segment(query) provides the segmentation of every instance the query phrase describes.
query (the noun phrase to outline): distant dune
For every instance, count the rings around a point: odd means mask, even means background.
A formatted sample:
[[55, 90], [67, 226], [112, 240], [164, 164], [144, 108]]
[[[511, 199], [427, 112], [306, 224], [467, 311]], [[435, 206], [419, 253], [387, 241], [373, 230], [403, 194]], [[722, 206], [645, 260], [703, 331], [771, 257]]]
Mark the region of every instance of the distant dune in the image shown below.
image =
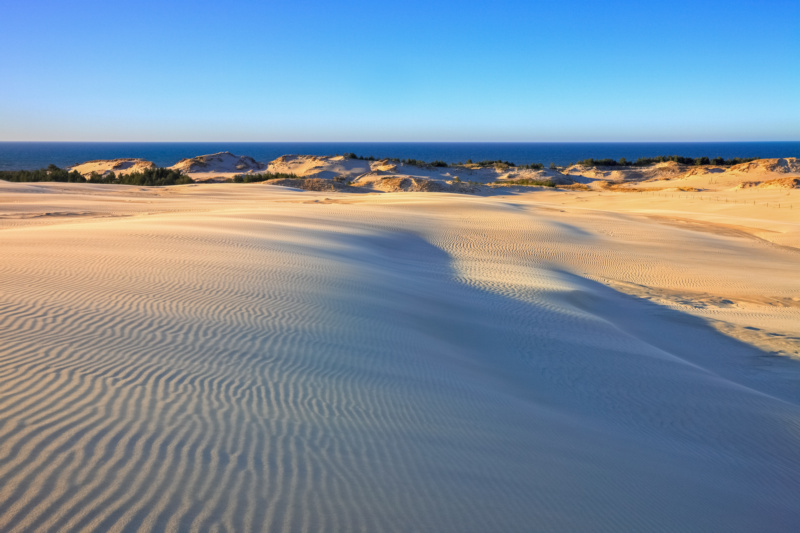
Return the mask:
[[188, 174], [220, 174], [243, 173], [265, 169], [265, 165], [259, 163], [249, 156], [236, 156], [227, 151], [213, 154], [204, 155], [182, 160], [169, 168], [179, 170]]
[[735, 172], [767, 172], [790, 173], [800, 173], [800, 162], [795, 158], [775, 158], [771, 159], [761, 159], [746, 163], [744, 163], [731, 167], [730, 171]]
[[[682, 168], [644, 169], [636, 182], [600, 169], [569, 175], [586, 180], [588, 190], [514, 187], [480, 188], [479, 194], [379, 193], [378, 188], [401, 189], [411, 183], [447, 183], [446, 172], [476, 178], [501, 170], [440, 168], [291, 155], [268, 166], [328, 185], [336, 178], [376, 180], [360, 194], [303, 191], [261, 183], [193, 184], [166, 188], [92, 184], [0, 182], [0, 531], [478, 531], [668, 531], [783, 532], [800, 530], [800, 275], [800, 203], [795, 189], [729, 188], [736, 179], [785, 175], [770, 169], [690, 174]], [[696, 192], [669, 190], [664, 184], [720, 187]], [[226, 155], [206, 163], [227, 170], [239, 157]]]
[[104, 176], [112, 172], [118, 175], [139, 172], [149, 168], [156, 168], [153, 162], [135, 158], [120, 158], [122, 159], [102, 160], [98, 160], [90, 161], [73, 166], [68, 170], [74, 170], [87, 177], [94, 173]]
[[[337, 156], [284, 155], [268, 163], [259, 162], [250, 157], [221, 152], [182, 160], [169, 168], [178, 170], [200, 182], [223, 182], [237, 175], [248, 175], [255, 179], [260, 175], [270, 178], [269, 174], [290, 174], [296, 177], [276, 180], [273, 184], [318, 191], [329, 190], [392, 192], [451, 192], [474, 193], [487, 192], [490, 187], [510, 187], [553, 186], [605, 190], [611, 188], [620, 191], [656, 190], [670, 187], [701, 190], [722, 190], [757, 187], [778, 188], [797, 188], [800, 175], [800, 162], [795, 158], [763, 159], [727, 167], [712, 165], [683, 165], [672, 161], [645, 166], [587, 167], [580, 164], [558, 169], [536, 169], [496, 164], [483, 165], [471, 164], [440, 166], [391, 160], [368, 160]], [[71, 167], [87, 177], [94, 171], [104, 176], [107, 172], [128, 173], [154, 167], [154, 163], [138, 159], [114, 159], [88, 162]]]

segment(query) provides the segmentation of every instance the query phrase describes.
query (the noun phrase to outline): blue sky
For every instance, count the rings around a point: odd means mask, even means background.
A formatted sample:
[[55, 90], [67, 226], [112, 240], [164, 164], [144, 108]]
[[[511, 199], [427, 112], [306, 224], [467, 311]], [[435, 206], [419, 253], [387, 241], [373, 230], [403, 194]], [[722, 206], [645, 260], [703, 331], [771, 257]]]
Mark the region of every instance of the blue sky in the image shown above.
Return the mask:
[[71, 1], [11, 0], [0, 7], [0, 141], [633, 141], [800, 140], [800, 1], [576, 1], [406, 1], [401, 3], [296, 1]]

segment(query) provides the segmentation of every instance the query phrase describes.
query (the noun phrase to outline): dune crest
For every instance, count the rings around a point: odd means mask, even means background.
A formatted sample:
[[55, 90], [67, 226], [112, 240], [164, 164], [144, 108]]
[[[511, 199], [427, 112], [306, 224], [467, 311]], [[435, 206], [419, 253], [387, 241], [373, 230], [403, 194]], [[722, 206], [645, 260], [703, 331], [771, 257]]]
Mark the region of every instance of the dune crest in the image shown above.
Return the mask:
[[117, 159], [88, 161], [68, 168], [74, 170], [87, 177], [94, 173], [105, 176], [113, 172], [118, 175], [128, 174], [142, 171], [156, 167], [153, 162], [138, 158], [119, 158]]
[[729, 171], [736, 172], [765, 172], [788, 173], [800, 173], [800, 162], [794, 157], [784, 158], [762, 159], [736, 165], [731, 167]]
[[197, 174], [225, 174], [238, 173], [242, 174], [262, 170], [266, 167], [249, 156], [238, 156], [226, 151], [213, 154], [203, 155], [190, 158], [184, 159], [169, 168], [183, 172], [190, 175]]
[[[800, 178], [800, 163], [793, 157], [756, 160], [728, 167], [715, 165], [687, 165], [669, 161], [643, 166], [586, 166], [578, 164], [563, 168], [542, 169], [511, 166], [501, 162], [442, 166], [413, 161], [362, 159], [345, 156], [283, 155], [268, 163], [261, 163], [248, 156], [237, 156], [229, 152], [220, 152], [182, 160], [169, 168], [183, 172], [197, 181], [220, 182], [233, 179], [236, 175], [249, 174], [256, 180], [260, 173], [271, 179], [270, 174], [285, 174], [297, 177], [277, 179], [273, 184], [318, 191], [335, 190], [390, 192], [436, 191], [440, 192], [485, 193], [492, 187], [524, 187], [549, 186], [603, 190], [631, 191], [671, 189], [686, 191], [733, 190], [757, 187], [768, 188], [796, 188], [795, 177]], [[87, 177], [93, 172], [105, 175], [112, 171], [119, 173], [140, 171], [154, 166], [152, 162], [135, 159], [89, 161], [73, 167]]]

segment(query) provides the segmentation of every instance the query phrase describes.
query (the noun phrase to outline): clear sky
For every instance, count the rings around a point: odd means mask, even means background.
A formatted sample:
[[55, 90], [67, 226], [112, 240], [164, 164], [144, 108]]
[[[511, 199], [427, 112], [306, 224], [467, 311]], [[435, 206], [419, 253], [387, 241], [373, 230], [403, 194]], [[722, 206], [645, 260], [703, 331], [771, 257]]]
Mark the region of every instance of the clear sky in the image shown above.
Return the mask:
[[402, 2], [145, 0], [4, 0], [0, 5], [0, 141], [611, 141], [800, 140], [800, 0], [538, 1], [407, 0]]

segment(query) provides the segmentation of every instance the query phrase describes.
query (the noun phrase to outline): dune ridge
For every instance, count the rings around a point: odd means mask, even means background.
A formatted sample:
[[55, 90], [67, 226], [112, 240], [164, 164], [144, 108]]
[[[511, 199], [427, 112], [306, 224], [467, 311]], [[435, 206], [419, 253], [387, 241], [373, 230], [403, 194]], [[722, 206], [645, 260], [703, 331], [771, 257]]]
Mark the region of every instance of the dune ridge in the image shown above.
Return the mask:
[[[531, 531], [665, 531], [788, 531], [800, 526], [800, 401], [796, 386], [800, 362], [719, 332], [710, 320], [779, 334], [786, 353], [800, 346], [800, 307], [790, 304], [800, 291], [796, 250], [739, 232], [705, 231], [675, 221], [679, 216], [793, 231], [797, 218], [749, 222], [739, 206], [679, 214], [680, 199], [630, 206], [641, 195], [571, 191], [487, 196], [415, 193], [359, 195], [305, 192], [259, 184], [184, 186], [164, 189], [116, 186], [6, 184], [0, 191], [8, 216], [0, 221], [0, 531], [86, 530], [91, 531], [352, 531]], [[53, 217], [26, 219], [45, 205]], [[779, 212], [748, 208], [749, 218]], [[648, 205], [671, 222], [646, 215]]]
[[119, 175], [141, 172], [147, 169], [155, 168], [155, 163], [139, 158], [120, 158], [109, 160], [97, 160], [89, 161], [70, 167], [70, 170], [74, 170], [87, 177], [94, 173], [105, 176], [112, 172]]
[[265, 165], [248, 156], [237, 156], [227, 151], [218, 153], [198, 156], [191, 158], [184, 159], [169, 168], [182, 171], [188, 174], [199, 173], [228, 174], [235, 173], [244, 173], [256, 171], [265, 169]]
[[[237, 156], [227, 151], [184, 159], [168, 168], [179, 171], [200, 182], [219, 182], [233, 179], [236, 175], [248, 175], [253, 179], [266, 174], [291, 174], [297, 178], [276, 180], [274, 184], [316, 191], [331, 190], [398, 192], [440, 192], [487, 193], [492, 187], [551, 186], [595, 190], [612, 189], [623, 192], [677, 188], [699, 191], [717, 191], [756, 187], [765, 188], [795, 189], [800, 182], [800, 163], [793, 157], [756, 160], [732, 166], [706, 165], [686, 165], [671, 161], [642, 166], [587, 166], [577, 164], [564, 168], [543, 169], [510, 166], [503, 163], [481, 165], [472, 163], [444, 166], [388, 159], [360, 159], [349, 156], [283, 155], [268, 163], [259, 162], [248, 156]], [[155, 166], [152, 162], [136, 159], [93, 160], [70, 168], [88, 177], [94, 172], [104, 176], [113, 171], [118, 174], [144, 170]]]

